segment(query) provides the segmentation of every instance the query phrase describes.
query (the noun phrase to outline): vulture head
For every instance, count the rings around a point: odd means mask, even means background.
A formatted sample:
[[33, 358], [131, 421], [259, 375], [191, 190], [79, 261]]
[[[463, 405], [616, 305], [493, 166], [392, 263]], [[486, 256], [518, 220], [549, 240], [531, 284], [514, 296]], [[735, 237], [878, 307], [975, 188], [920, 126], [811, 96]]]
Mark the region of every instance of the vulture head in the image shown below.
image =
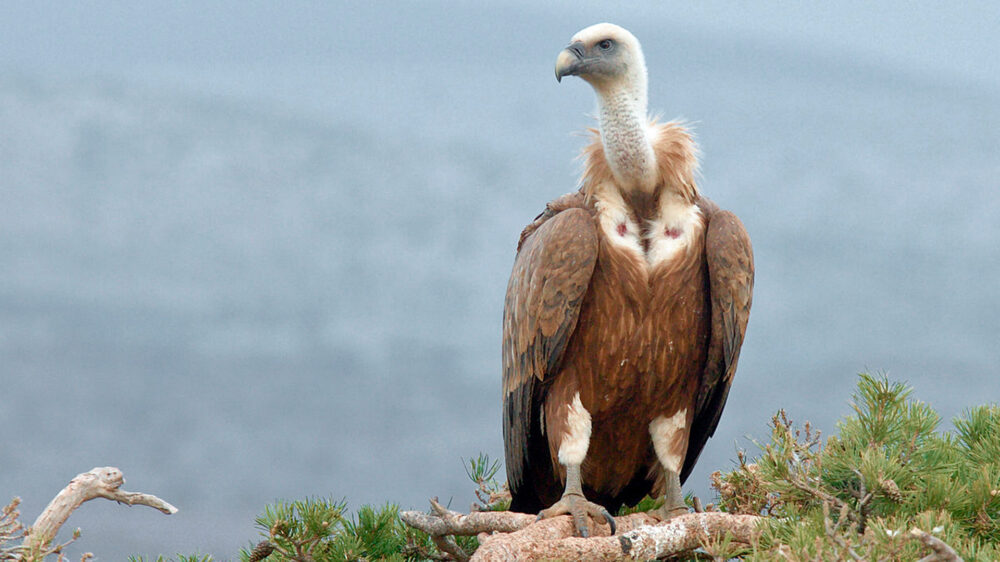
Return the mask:
[[624, 90], [628, 91], [641, 90], [644, 94], [646, 87], [646, 67], [643, 54], [638, 40], [627, 30], [611, 23], [600, 23], [581, 30], [572, 37], [569, 44], [558, 56], [555, 68], [555, 74], [558, 81], [565, 76], [577, 76], [587, 81], [600, 93], [611, 90]]

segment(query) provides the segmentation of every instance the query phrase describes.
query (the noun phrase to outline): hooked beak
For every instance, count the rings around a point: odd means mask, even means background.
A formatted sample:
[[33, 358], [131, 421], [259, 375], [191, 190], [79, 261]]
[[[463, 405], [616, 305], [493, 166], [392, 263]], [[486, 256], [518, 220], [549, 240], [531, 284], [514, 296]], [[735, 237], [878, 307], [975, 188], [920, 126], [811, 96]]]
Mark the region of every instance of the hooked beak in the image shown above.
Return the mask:
[[575, 41], [560, 52], [557, 58], [555, 68], [555, 75], [558, 82], [561, 82], [561, 77], [569, 75], [577, 75], [584, 60], [584, 48], [583, 43], [579, 41]]

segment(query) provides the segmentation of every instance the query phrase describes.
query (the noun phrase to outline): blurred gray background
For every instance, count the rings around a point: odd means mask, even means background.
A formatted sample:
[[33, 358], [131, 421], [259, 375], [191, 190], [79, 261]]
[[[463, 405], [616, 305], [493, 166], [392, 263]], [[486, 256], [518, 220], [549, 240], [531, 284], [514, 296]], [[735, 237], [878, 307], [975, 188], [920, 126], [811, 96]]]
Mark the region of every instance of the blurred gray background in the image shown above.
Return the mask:
[[172, 2], [102, 0], [77, 3], [8, 1], [0, 20], [0, 501], [19, 494], [28, 523], [72, 476], [95, 466], [118, 465], [129, 479], [125, 489], [153, 492], [181, 508], [176, 516], [99, 501], [84, 505], [66, 525], [84, 530], [71, 552], [94, 551], [100, 560], [199, 552], [227, 560], [257, 537], [252, 519], [273, 499], [323, 496], [420, 508], [435, 494], [465, 510], [474, 497], [460, 460], [484, 452], [501, 459], [499, 354], [502, 300], [519, 230], [551, 199], [576, 187], [581, 130], [593, 123], [594, 95], [583, 81], [554, 81], [554, 58], [575, 31], [602, 20], [626, 25], [642, 40], [650, 71], [650, 108], [693, 123], [704, 153], [702, 190], [743, 218], [756, 246], [757, 284], [750, 326], [727, 412], [686, 487], [710, 499], [707, 474], [731, 466], [737, 446], [755, 450], [747, 437], [767, 438], [767, 420], [779, 407], [832, 433], [861, 369], [885, 370], [948, 417], [1000, 396], [1000, 193], [1000, 5], [994, 2], [840, 1], [817, 4], [729, 2], [602, 4], [587, 1], [474, 3]]

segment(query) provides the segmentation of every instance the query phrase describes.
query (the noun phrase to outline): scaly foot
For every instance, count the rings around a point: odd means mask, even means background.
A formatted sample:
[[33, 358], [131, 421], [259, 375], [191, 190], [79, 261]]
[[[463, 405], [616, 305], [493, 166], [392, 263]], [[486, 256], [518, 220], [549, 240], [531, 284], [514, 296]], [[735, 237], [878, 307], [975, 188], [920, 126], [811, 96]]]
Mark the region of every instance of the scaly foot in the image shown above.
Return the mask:
[[664, 476], [666, 488], [662, 497], [662, 506], [648, 513], [662, 522], [672, 518], [683, 514], [688, 513], [688, 508], [683, 498], [678, 473], [666, 468]]
[[690, 512], [685, 504], [670, 506], [666, 503], [662, 506], [647, 513], [661, 522]]
[[589, 536], [586, 518], [588, 515], [595, 518], [602, 518], [609, 524], [611, 536], [615, 534], [616, 530], [615, 520], [605, 508], [595, 503], [588, 501], [582, 494], [566, 493], [555, 504], [539, 513], [536, 520], [554, 517], [558, 515], [567, 514], [572, 516], [578, 535], [585, 538]]

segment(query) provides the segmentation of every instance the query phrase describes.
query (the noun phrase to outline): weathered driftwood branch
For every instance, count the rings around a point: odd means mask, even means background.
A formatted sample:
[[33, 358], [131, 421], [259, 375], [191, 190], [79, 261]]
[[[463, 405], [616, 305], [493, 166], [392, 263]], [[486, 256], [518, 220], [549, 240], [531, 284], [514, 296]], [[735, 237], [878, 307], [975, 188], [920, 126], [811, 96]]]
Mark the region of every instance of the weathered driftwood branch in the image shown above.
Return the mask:
[[400, 514], [404, 522], [433, 536], [478, 534], [481, 546], [470, 558], [474, 561], [553, 559], [621, 560], [653, 559], [698, 548], [707, 542], [729, 534], [734, 541], [750, 543], [757, 533], [757, 523], [763, 518], [751, 515], [735, 515], [717, 512], [693, 513], [682, 515], [661, 524], [644, 512], [616, 518], [619, 535], [609, 536], [606, 524], [592, 528], [593, 536], [587, 539], [574, 537], [574, 529], [570, 516], [561, 516], [536, 522], [536, 516], [509, 512], [477, 512], [463, 514], [448, 510], [432, 499], [433, 515], [409, 510]]
[[515, 559], [645, 560], [658, 558], [695, 549], [707, 542], [730, 534], [735, 541], [748, 543], [753, 540], [760, 517], [749, 515], [734, 515], [717, 512], [684, 514], [660, 524], [641, 524], [648, 516], [637, 514], [619, 520], [620, 535], [580, 538], [572, 536], [573, 528], [569, 517], [560, 517], [560, 537], [552, 540], [550, 531], [535, 533], [532, 527], [507, 535], [494, 535], [486, 539], [471, 559], [482, 562]]
[[536, 516], [522, 513], [486, 511], [464, 514], [446, 509], [434, 498], [431, 502], [433, 514], [415, 511], [404, 511], [400, 513], [402, 520], [409, 525], [433, 536], [455, 535], [466, 536], [473, 536], [485, 532], [514, 532], [527, 526], [536, 521]]
[[131, 505], [145, 505], [155, 508], [168, 515], [177, 512], [177, 508], [156, 496], [147, 494], [120, 490], [125, 480], [121, 471], [113, 467], [97, 467], [87, 472], [77, 475], [49, 504], [36, 520], [29, 530], [23, 545], [26, 552], [37, 552], [45, 548], [54, 538], [71, 513], [83, 503], [95, 498], [104, 498]]

